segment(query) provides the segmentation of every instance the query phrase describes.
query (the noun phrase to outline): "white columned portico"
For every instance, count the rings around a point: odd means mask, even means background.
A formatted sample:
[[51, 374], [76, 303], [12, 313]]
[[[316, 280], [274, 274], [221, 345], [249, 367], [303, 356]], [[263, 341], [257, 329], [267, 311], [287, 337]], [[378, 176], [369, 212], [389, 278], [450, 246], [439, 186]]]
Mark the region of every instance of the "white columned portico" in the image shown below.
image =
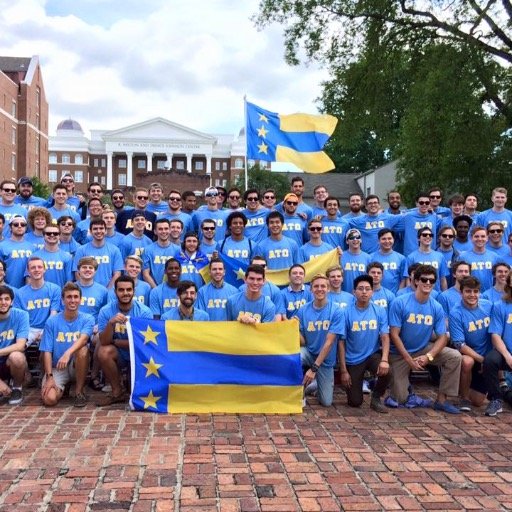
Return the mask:
[[188, 153], [186, 154], [187, 162], [186, 168], [188, 173], [191, 173], [192, 171], [192, 154], [190, 153]]
[[113, 188], [113, 169], [112, 161], [113, 153], [111, 152], [107, 152], [107, 189], [110, 190]]
[[151, 152], [146, 152], [147, 164], [147, 173], [152, 172], [152, 163], [153, 153]]
[[131, 152], [126, 152], [127, 162], [127, 186], [130, 187], [133, 185], [133, 153]]
[[206, 155], [206, 174], [209, 175], [211, 174], [211, 157], [208, 155]]
[[168, 161], [169, 165], [169, 169], [172, 169], [172, 163], [173, 153], [166, 153], [166, 160]]

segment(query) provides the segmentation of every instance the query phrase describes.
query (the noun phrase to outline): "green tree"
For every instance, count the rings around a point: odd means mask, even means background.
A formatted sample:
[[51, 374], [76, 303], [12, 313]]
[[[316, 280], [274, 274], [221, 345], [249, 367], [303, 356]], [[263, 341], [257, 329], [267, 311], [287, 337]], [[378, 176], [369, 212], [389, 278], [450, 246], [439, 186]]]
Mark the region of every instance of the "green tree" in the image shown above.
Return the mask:
[[[257, 164], [248, 168], [248, 188], [255, 188], [261, 193], [270, 188], [275, 190], [278, 198], [282, 198], [290, 190], [290, 182], [287, 176], [283, 174], [269, 171], [270, 170], [263, 169]], [[238, 178], [235, 184], [241, 190], [245, 190], [244, 176], [242, 173]]]
[[34, 176], [35, 177], [31, 177], [31, 178], [33, 185], [33, 194], [36, 196], [41, 197], [47, 199], [51, 194], [51, 188], [45, 183], [41, 181], [38, 177]]

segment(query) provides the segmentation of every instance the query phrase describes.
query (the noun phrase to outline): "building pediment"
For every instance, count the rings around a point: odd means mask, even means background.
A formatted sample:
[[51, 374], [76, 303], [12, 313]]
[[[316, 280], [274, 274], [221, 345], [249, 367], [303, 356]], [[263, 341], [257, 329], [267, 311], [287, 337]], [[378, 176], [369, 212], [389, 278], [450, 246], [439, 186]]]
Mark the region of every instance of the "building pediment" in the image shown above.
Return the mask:
[[216, 143], [216, 137], [195, 130], [170, 121], [163, 118], [154, 118], [149, 120], [115, 130], [107, 131], [102, 134], [102, 138], [105, 142], [124, 141], [130, 141], [134, 140], [141, 141], [162, 141], [185, 142], [192, 142], [212, 145]]

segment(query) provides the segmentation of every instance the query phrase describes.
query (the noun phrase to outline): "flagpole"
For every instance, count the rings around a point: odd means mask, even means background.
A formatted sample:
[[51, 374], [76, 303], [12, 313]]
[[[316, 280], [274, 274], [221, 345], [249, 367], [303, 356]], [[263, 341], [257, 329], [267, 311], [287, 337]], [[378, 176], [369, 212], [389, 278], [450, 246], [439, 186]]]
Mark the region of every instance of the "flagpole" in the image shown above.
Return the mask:
[[248, 144], [247, 121], [247, 106], [246, 95], [244, 95], [244, 112], [245, 130], [244, 130], [246, 141], [246, 151], [244, 161], [244, 175], [245, 191], [249, 190], [248, 189], [248, 166], [247, 162], [248, 148]]

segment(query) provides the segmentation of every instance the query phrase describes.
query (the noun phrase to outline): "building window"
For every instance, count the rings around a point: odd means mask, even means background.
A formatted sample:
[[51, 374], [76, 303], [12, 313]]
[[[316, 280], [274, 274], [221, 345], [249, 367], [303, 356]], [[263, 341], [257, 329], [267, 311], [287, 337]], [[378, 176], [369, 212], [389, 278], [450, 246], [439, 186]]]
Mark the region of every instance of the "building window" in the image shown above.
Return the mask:
[[106, 184], [106, 177], [104, 176], [102, 176], [100, 180], [102, 186], [105, 186]]
[[12, 145], [16, 145], [17, 141], [17, 132], [16, 127], [13, 126], [12, 129], [11, 135], [11, 139]]
[[119, 159], [118, 162], [118, 168], [122, 169], [126, 169], [127, 167], [127, 160], [125, 159]]
[[63, 153], [62, 158], [61, 162], [64, 164], [68, 164], [71, 163], [70, 155], [68, 154], [64, 154]]
[[74, 179], [76, 183], [83, 183], [83, 171], [75, 171], [74, 174]]
[[235, 167], [236, 169], [240, 169], [243, 168], [243, 159], [239, 158], [235, 159]]
[[223, 186], [225, 188], [227, 185], [227, 180], [225, 179], [222, 180], [222, 185], [220, 186]]
[[217, 179], [215, 179], [215, 185], [213, 186], [221, 186], [221, 180]]
[[40, 141], [39, 136], [36, 136], [35, 151], [35, 153], [38, 157], [39, 153], [39, 149]]
[[16, 102], [15, 100], [12, 101], [11, 110], [11, 115], [14, 117], [16, 117], [16, 113], [17, 109]]
[[179, 170], [184, 170], [185, 168], [185, 162], [182, 160], [177, 160], [176, 163], [176, 169]]
[[98, 158], [94, 158], [93, 161], [93, 166], [97, 168], [99, 165], [99, 160]]
[[196, 171], [200, 171], [204, 170], [204, 162], [202, 161], [195, 161], [194, 168]]
[[11, 165], [12, 171], [16, 171], [16, 154], [13, 153], [11, 157]]
[[222, 169], [223, 171], [227, 171], [228, 167], [228, 166], [227, 162], [223, 162], [222, 165]]
[[40, 89], [38, 86], [36, 89], [36, 104], [39, 108], [40, 106]]
[[157, 169], [160, 170], [164, 170], [165, 168], [166, 160], [157, 160], [156, 165]]
[[75, 163], [75, 164], [82, 165], [83, 165], [83, 155], [79, 154], [76, 154], [74, 159]]
[[127, 184], [127, 175], [123, 173], [122, 174], [118, 174], [118, 185], [121, 186], [126, 186]]
[[146, 161], [147, 160], [141, 159], [137, 161], [137, 168], [140, 169], [145, 170], [146, 168]]
[[216, 161], [218, 162], [215, 162], [215, 169], [216, 171], [220, 171], [221, 167], [220, 162]]
[[56, 183], [58, 174], [57, 170], [49, 170], [48, 173], [48, 178], [49, 182], [54, 183]]
[[102, 158], [101, 161], [101, 165], [102, 167], [106, 167], [107, 163], [106, 165], [106, 158]]
[[54, 164], [58, 163], [57, 162], [57, 155], [54, 153], [50, 153], [49, 156], [49, 163]]

